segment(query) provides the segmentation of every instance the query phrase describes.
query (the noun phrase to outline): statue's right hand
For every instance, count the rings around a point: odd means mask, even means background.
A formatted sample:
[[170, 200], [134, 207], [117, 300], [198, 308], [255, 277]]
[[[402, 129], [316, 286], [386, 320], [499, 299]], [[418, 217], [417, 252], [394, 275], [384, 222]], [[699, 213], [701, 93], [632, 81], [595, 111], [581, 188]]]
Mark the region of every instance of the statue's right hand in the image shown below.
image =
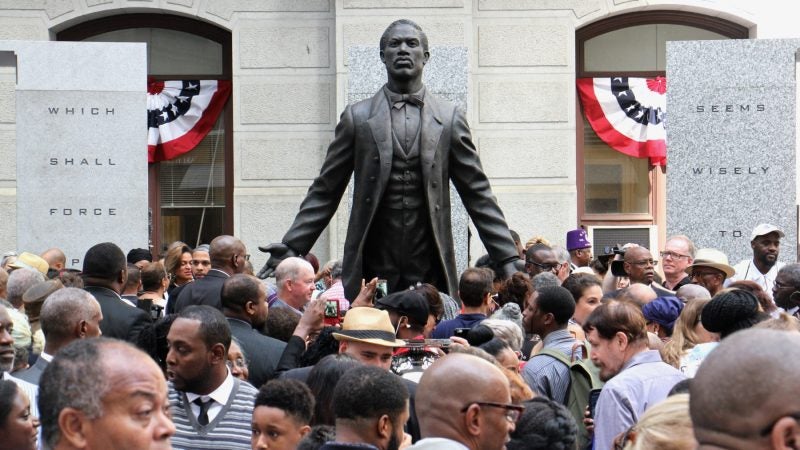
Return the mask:
[[259, 250], [266, 253], [270, 253], [270, 257], [260, 271], [258, 272], [257, 277], [261, 279], [265, 279], [273, 276], [276, 268], [280, 263], [280, 262], [289, 257], [298, 256], [296, 252], [283, 243], [272, 243], [266, 246], [262, 246], [258, 247]]

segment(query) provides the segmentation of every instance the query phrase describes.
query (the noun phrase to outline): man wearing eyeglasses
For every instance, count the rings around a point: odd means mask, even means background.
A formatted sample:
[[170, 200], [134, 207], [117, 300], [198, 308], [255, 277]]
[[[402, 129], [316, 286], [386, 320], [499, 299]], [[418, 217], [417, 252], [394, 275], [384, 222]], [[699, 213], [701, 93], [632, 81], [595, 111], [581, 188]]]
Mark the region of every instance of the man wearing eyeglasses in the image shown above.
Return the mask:
[[680, 287], [691, 283], [691, 278], [686, 271], [687, 267], [693, 263], [696, 252], [696, 249], [692, 241], [687, 237], [683, 235], [671, 236], [667, 241], [663, 251], [660, 252], [664, 277], [663, 287], [676, 292]]
[[668, 290], [663, 287], [654, 281], [655, 271], [658, 261], [654, 260], [652, 254], [647, 248], [633, 244], [628, 245], [632, 245], [626, 249], [622, 262], [622, 271], [619, 271], [618, 259], [612, 262], [611, 270], [606, 275], [606, 280], [604, 280], [604, 293], [614, 289], [607, 289], [609, 281], [613, 281], [615, 276], [628, 276], [630, 281], [630, 285], [638, 283], [649, 287], [659, 296], [674, 296], [674, 292]]
[[417, 392], [417, 410], [424, 413], [419, 416], [422, 439], [413, 446], [411, 450], [503, 450], [509, 439], [509, 434], [514, 431], [516, 422], [524, 407], [512, 404], [507, 377], [494, 365], [470, 354], [451, 353], [435, 362], [422, 376]]
[[525, 270], [531, 278], [542, 272], [550, 272], [557, 275], [559, 267], [559, 262], [552, 248], [542, 243], [537, 243], [527, 249], [525, 255]]
[[797, 315], [800, 310], [800, 264], [792, 263], [784, 266], [779, 270], [772, 288], [772, 294], [775, 304], [784, 311], [791, 315]]
[[800, 369], [800, 336], [782, 331], [765, 329], [747, 329], [733, 334], [724, 340], [705, 359], [690, 384], [690, 413], [695, 437], [701, 450], [752, 450], [797, 449], [800, 445], [800, 397], [792, 395], [800, 390], [797, 374]]

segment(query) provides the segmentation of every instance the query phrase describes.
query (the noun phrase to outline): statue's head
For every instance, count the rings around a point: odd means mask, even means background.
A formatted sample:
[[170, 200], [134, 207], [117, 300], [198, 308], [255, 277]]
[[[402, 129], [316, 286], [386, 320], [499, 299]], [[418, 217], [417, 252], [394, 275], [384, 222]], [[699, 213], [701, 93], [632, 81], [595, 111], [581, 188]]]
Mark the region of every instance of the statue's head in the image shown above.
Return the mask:
[[380, 55], [390, 77], [398, 79], [409, 79], [421, 77], [423, 69], [429, 58], [427, 37], [420, 27], [415, 22], [405, 19], [400, 19], [390, 24], [383, 33], [380, 42]]

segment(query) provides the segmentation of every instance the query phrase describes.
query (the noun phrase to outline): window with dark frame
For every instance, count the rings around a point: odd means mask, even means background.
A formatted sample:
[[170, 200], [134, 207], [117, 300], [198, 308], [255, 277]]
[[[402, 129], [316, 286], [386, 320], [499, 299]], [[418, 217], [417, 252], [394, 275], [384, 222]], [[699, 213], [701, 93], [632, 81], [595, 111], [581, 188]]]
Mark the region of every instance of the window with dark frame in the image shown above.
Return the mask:
[[[743, 39], [749, 37], [747, 28], [726, 20], [683, 11], [646, 11], [615, 16], [584, 26], [576, 31], [576, 78], [621, 76], [649, 78], [666, 75], [664, 64], [665, 42], [669, 40], [702, 39]], [[578, 205], [577, 217], [580, 225], [621, 224], [630, 225], [655, 224], [664, 220], [658, 213], [663, 210], [666, 171], [660, 167], [651, 166], [647, 159], [639, 159], [622, 154], [605, 144], [595, 133], [586, 119], [578, 98], [576, 98], [577, 171]]]

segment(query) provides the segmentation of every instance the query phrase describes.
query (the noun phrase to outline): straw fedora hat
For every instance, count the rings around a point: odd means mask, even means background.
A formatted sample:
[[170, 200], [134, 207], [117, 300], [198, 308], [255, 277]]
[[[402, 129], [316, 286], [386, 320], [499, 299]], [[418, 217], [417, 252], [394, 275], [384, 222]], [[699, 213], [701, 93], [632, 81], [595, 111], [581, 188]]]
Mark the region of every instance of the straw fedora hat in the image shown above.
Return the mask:
[[16, 269], [25, 268], [36, 270], [45, 275], [46, 275], [49, 269], [49, 264], [44, 259], [37, 255], [27, 252], [23, 252], [18, 257], [16, 261], [10, 265], [12, 267]]
[[392, 325], [388, 312], [369, 307], [357, 307], [349, 310], [345, 315], [341, 330], [332, 334], [335, 339], [339, 341], [343, 340], [360, 342], [389, 347], [401, 347], [407, 345], [404, 341], [396, 339], [395, 329]]
[[727, 279], [731, 277], [735, 274], [735, 269], [729, 265], [727, 256], [719, 250], [711, 248], [704, 248], [697, 251], [693, 264], [687, 267], [687, 272], [690, 276], [694, 267], [710, 267], [725, 273]]

